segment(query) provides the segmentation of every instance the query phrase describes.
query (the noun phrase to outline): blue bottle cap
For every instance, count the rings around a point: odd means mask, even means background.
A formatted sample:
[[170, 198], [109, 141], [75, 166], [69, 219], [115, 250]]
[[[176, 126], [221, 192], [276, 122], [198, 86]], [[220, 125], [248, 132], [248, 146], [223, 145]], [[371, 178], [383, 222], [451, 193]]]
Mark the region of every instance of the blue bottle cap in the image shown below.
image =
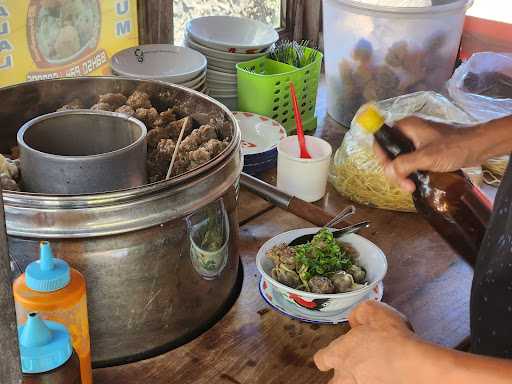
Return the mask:
[[40, 242], [40, 260], [30, 263], [25, 270], [25, 281], [27, 286], [34, 291], [45, 292], [52, 292], [66, 287], [70, 281], [70, 266], [63, 260], [54, 258], [50, 244], [46, 241]]
[[61, 366], [67, 362], [71, 356], [73, 352], [70, 335], [65, 326], [55, 322], [42, 320], [37, 313], [32, 313], [28, 315], [26, 324], [18, 328], [18, 332], [20, 349], [22, 372], [28, 374], [32, 374], [48, 372]]

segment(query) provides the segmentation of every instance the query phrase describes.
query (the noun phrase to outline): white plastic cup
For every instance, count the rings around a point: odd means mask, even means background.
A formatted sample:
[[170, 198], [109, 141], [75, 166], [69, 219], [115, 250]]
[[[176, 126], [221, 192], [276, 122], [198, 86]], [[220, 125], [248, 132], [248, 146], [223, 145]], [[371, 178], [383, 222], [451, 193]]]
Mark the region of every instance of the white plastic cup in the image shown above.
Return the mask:
[[330, 144], [324, 140], [311, 136], [306, 136], [306, 145], [312, 159], [301, 159], [298, 141], [298, 137], [295, 135], [282, 139], [278, 146], [277, 188], [291, 195], [299, 198], [307, 202], [313, 202], [319, 200], [325, 195], [330, 162], [331, 160], [332, 148]]

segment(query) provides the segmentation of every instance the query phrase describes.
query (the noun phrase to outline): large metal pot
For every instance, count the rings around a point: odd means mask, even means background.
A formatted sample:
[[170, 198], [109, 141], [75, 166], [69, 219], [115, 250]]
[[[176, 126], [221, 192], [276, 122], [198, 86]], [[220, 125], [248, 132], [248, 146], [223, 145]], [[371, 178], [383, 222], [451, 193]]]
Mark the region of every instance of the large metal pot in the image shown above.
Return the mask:
[[[38, 240], [50, 239], [57, 256], [66, 259], [71, 265], [85, 274], [88, 288], [88, 301], [94, 364], [98, 366], [118, 364], [154, 355], [192, 338], [219, 319], [233, 300], [239, 270], [237, 200], [239, 175], [241, 171], [240, 134], [236, 121], [227, 108], [206, 96], [184, 88], [163, 83], [115, 78], [78, 78], [36, 82], [0, 89], [1, 110], [0, 152], [8, 152], [10, 147], [16, 144], [16, 133], [25, 122], [39, 115], [52, 112], [75, 96], [92, 105], [99, 94], [110, 92], [122, 92], [126, 94], [141, 86], [152, 95], [158, 95], [153, 103], [185, 102], [184, 108], [190, 111], [213, 114], [226, 121], [225, 127], [233, 138], [227, 149], [219, 156], [203, 166], [171, 180], [126, 190], [93, 195], [62, 196], [9, 192], [4, 193], [6, 218], [10, 254], [20, 270], [37, 257]], [[212, 254], [207, 274], [194, 257], [198, 253], [192, 251], [190, 223], [203, 223], [212, 205], [224, 215], [226, 240], [221, 251]]]

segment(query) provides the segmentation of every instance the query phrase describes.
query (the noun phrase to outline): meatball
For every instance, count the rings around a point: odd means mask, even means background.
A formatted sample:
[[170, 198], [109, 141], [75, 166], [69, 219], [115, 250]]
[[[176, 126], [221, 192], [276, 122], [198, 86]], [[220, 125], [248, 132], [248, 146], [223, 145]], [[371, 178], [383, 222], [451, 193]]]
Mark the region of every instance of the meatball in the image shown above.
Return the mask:
[[150, 108], [138, 108], [135, 112], [135, 117], [144, 123], [147, 127], [151, 127], [153, 124], [159, 117], [158, 111], [154, 108], [152, 107]]
[[83, 109], [84, 107], [84, 106], [80, 99], [76, 98], [75, 98], [67, 104], [58, 109], [57, 111], [63, 111], [70, 110]]
[[18, 191], [20, 190], [17, 184], [11, 177], [11, 176], [6, 173], [0, 173], [0, 187], [5, 190], [12, 191]]
[[89, 109], [96, 111], [113, 111], [114, 109], [110, 104], [104, 103], [98, 103], [94, 105]]
[[133, 108], [127, 105], [122, 105], [122, 106], [116, 109], [115, 112], [121, 113], [131, 117], [135, 115], [135, 110], [134, 112]]
[[363, 284], [365, 281], [366, 274], [365, 270], [361, 267], [355, 264], [353, 264], [348, 270], [347, 272], [351, 275], [352, 275], [354, 281], [359, 284]]
[[276, 280], [292, 288], [297, 288], [300, 282], [298, 274], [294, 271], [290, 269], [283, 264], [281, 264], [273, 269], [272, 270], [272, 277]]
[[135, 110], [139, 109], [140, 108], [151, 108], [151, 104], [149, 95], [147, 93], [139, 91], [134, 91], [130, 96], [127, 101], [126, 104], [133, 108]]
[[334, 293], [335, 291], [335, 287], [333, 283], [329, 278], [322, 276], [315, 276], [310, 279], [308, 283], [312, 293], [327, 294]]
[[115, 109], [119, 108], [124, 105], [127, 101], [127, 100], [126, 96], [120, 93], [108, 93], [106, 94], [100, 95], [99, 99], [99, 103], [104, 103], [109, 104]]
[[336, 289], [338, 293], [340, 293], [347, 292], [351, 290], [354, 284], [353, 276], [349, 274], [344, 271], [340, 271], [335, 274], [335, 275], [331, 277], [331, 281]]
[[[149, 131], [146, 138], [149, 149], [156, 147], [156, 146], [160, 140], [168, 138], [177, 139], [181, 130], [184, 129], [184, 138], [192, 129], [192, 120], [189, 118], [185, 118], [178, 121], [174, 121], [170, 123], [166, 126], [160, 127], [155, 128]], [[180, 151], [184, 142], [189, 138], [185, 138], [180, 145]]]
[[167, 110], [160, 113], [159, 117], [154, 123], [155, 126], [163, 126], [168, 125], [168, 124], [177, 120], [177, 117], [174, 109], [168, 108]]

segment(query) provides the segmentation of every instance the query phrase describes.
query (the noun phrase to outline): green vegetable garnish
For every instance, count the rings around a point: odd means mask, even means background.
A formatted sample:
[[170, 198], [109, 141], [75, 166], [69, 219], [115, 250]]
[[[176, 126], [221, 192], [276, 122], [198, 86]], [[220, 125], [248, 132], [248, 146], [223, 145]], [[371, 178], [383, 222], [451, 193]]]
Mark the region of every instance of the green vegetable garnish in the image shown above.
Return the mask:
[[333, 235], [328, 229], [324, 228], [316, 235], [311, 242], [293, 247], [295, 250], [295, 258], [297, 265], [298, 274], [306, 289], [308, 288], [307, 283], [312, 276], [327, 276], [341, 270], [348, 270], [352, 265], [352, 259], [349, 253], [335, 240]]

